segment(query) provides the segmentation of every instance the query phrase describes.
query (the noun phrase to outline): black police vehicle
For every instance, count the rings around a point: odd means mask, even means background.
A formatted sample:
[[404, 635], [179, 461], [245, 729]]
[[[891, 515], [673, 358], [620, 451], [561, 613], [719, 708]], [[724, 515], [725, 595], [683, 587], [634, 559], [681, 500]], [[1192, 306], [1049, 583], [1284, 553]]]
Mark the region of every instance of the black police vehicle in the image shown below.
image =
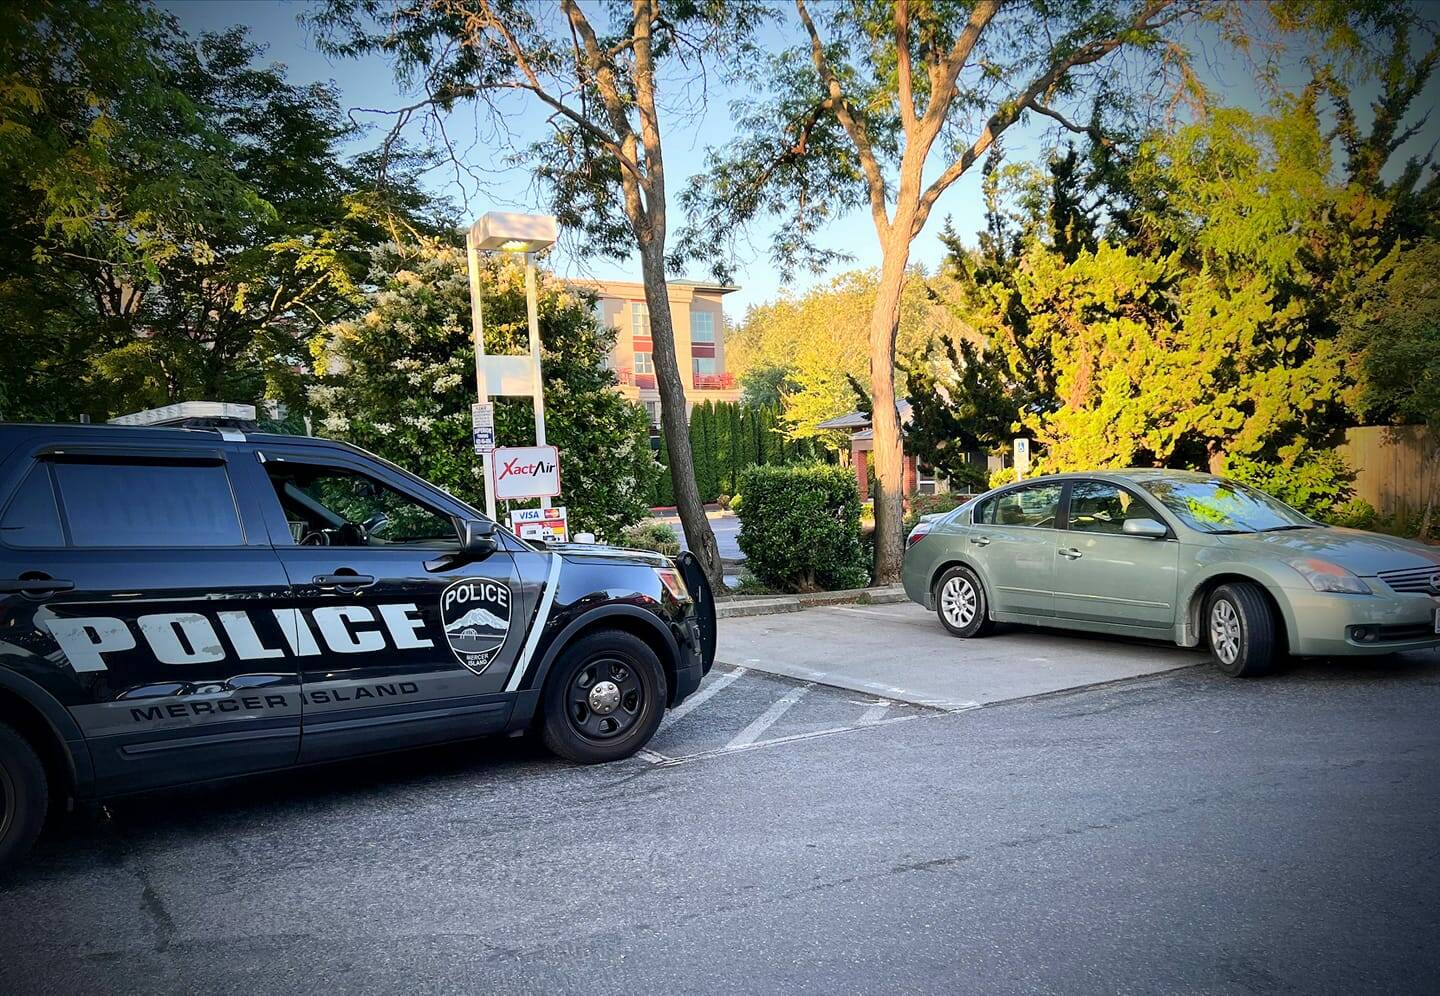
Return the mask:
[[649, 742], [668, 707], [692, 693], [714, 660], [714, 597], [696, 560], [590, 545], [537, 546], [519, 539], [460, 501], [376, 456], [336, 441], [215, 429], [66, 425], [0, 425], [0, 868], [17, 860], [32, 843], [54, 801], [94, 799], [425, 744], [536, 729], [552, 752], [579, 763], [627, 758]]

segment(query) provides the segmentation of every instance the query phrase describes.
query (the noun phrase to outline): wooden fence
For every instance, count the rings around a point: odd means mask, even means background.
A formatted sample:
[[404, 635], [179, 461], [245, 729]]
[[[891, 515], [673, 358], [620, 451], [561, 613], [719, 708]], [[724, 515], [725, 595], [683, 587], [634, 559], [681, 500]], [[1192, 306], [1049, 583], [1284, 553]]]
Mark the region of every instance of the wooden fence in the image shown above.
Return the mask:
[[1440, 504], [1440, 437], [1435, 430], [1420, 426], [1385, 427], [1375, 426], [1349, 429], [1339, 451], [1358, 475], [1354, 485], [1357, 497], [1366, 500], [1382, 515], [1405, 517], [1417, 522], [1432, 494]]

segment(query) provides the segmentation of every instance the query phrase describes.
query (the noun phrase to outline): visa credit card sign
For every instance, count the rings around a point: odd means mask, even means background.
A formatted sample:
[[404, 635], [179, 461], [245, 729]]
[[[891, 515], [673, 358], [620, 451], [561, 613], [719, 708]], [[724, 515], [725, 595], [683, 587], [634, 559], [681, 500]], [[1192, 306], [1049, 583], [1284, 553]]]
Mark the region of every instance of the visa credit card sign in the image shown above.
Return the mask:
[[544, 509], [519, 509], [511, 511], [509, 517], [512, 532], [524, 539], [552, 543], [561, 543], [568, 542], [568, 531], [567, 510], [564, 506]]
[[535, 446], [531, 447], [496, 447], [492, 459], [496, 499], [509, 500], [557, 496], [561, 491], [558, 452], [554, 446]]

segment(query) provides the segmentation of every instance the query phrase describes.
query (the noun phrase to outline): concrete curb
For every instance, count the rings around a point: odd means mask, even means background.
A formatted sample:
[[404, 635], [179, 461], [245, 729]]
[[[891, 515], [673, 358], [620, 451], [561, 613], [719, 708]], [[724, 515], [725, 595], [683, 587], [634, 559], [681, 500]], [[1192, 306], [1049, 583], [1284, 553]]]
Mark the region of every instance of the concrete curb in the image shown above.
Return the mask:
[[868, 604], [891, 604], [906, 601], [906, 595], [900, 585], [882, 587], [776, 596], [738, 596], [717, 601], [717, 618], [733, 618], [799, 611], [808, 607], [849, 603]]

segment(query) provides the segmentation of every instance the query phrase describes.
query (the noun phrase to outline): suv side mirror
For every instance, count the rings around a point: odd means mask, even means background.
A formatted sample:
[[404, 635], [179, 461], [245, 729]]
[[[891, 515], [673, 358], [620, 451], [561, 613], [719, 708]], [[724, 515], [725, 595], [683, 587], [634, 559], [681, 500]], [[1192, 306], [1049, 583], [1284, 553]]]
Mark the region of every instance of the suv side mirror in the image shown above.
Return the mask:
[[1153, 518], [1130, 518], [1123, 522], [1122, 530], [1124, 534], [1134, 536], [1151, 539], [1164, 539], [1168, 534], [1167, 527]]
[[495, 524], [487, 520], [459, 520], [460, 549], [456, 552], [425, 562], [426, 571], [437, 572], [482, 560], [495, 553], [499, 545], [495, 535]]

